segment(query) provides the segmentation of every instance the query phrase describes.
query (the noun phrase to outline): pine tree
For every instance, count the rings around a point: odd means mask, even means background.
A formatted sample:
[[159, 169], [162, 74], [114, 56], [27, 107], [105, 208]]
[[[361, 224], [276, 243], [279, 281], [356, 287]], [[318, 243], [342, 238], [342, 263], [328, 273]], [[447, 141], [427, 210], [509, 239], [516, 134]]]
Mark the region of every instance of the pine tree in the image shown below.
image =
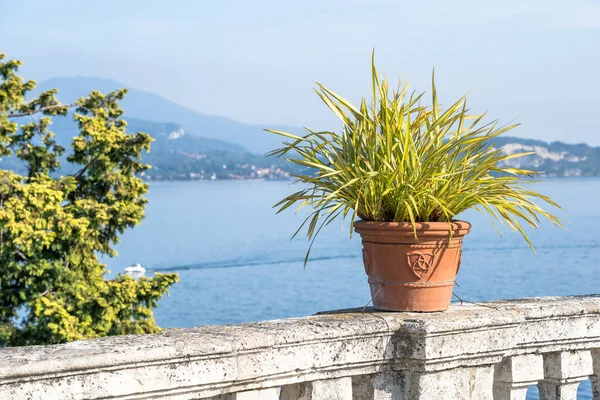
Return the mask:
[[[21, 61], [5, 60], [5, 55], [0, 52], [0, 156], [16, 158], [26, 165], [27, 174], [20, 175], [8, 170], [0, 170], [0, 346], [57, 343], [109, 335], [151, 333], [160, 331], [152, 315], [158, 301], [179, 278], [176, 274], [156, 274], [150, 278], [135, 279], [121, 274], [113, 279], [107, 279], [108, 269], [98, 260], [100, 255], [116, 256], [114, 247], [125, 230], [139, 224], [143, 218], [148, 186], [138, 175], [150, 167], [141, 162], [141, 153], [149, 151], [152, 138], [146, 133], [128, 133], [118, 103], [126, 95], [126, 90], [118, 90], [105, 95], [95, 91], [71, 104], [61, 104], [56, 96], [57, 90], [50, 90], [29, 98], [28, 94], [35, 88], [35, 81], [25, 81], [17, 74]], [[55, 142], [51, 129], [52, 118], [67, 118], [71, 109], [80, 131], [72, 140], [72, 150], [66, 159], [79, 169], [72, 175], [60, 176], [61, 157], [66, 150]]]

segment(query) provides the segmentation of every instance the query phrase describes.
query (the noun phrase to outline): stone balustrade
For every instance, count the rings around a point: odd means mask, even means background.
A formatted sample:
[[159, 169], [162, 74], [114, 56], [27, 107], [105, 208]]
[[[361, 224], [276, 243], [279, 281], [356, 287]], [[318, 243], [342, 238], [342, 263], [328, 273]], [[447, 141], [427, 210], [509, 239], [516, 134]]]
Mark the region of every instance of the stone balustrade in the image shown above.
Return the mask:
[[112, 337], [51, 346], [0, 349], [0, 400], [19, 399], [117, 399], [306, 400], [470, 399], [483, 400], [523, 400], [529, 386], [538, 384], [541, 400], [575, 399], [578, 384], [591, 377], [595, 400], [600, 399], [600, 296], [579, 297], [550, 297], [452, 306], [448, 312], [427, 314], [375, 312], [371, 310], [345, 310], [301, 318], [236, 325], [167, 330], [157, 335]]

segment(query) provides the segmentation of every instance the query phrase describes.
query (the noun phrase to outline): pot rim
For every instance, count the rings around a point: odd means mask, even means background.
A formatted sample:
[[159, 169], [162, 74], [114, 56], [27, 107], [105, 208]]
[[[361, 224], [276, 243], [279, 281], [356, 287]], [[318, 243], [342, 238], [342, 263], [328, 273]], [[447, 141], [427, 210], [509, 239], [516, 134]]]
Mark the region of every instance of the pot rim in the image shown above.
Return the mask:
[[[354, 222], [354, 230], [359, 233], [364, 232], [373, 232], [390, 231], [398, 233], [408, 232], [412, 234], [414, 233], [413, 224], [409, 222], [395, 222], [373, 221], [358, 220]], [[415, 226], [417, 233], [422, 232], [438, 233], [448, 234], [450, 231], [448, 222], [416, 222]], [[463, 235], [468, 233], [472, 225], [469, 222], [460, 220], [454, 220], [450, 222], [452, 232], [455, 234]]]

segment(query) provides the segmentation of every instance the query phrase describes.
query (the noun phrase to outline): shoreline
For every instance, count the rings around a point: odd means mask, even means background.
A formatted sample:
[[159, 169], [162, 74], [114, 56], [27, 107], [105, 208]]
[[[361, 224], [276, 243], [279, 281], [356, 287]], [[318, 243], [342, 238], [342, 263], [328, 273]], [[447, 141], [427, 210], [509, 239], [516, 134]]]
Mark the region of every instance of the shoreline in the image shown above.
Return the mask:
[[[275, 179], [253, 178], [246, 179], [163, 179], [159, 180], [151, 179], [153, 180], [143, 179], [147, 183], [163, 183], [186, 182], [289, 182], [293, 183], [296, 179]], [[591, 180], [600, 179], [600, 175], [598, 176], [541, 176], [530, 179], [533, 181], [558, 180]]]

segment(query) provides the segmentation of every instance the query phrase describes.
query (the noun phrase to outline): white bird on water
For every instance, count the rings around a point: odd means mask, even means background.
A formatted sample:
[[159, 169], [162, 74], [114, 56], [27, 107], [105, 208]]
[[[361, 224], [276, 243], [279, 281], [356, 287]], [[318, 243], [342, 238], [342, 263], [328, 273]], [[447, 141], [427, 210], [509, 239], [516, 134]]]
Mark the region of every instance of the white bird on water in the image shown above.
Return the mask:
[[146, 270], [141, 264], [137, 263], [135, 263], [130, 266], [125, 268], [125, 272], [133, 276], [139, 276], [143, 275], [146, 271]]

